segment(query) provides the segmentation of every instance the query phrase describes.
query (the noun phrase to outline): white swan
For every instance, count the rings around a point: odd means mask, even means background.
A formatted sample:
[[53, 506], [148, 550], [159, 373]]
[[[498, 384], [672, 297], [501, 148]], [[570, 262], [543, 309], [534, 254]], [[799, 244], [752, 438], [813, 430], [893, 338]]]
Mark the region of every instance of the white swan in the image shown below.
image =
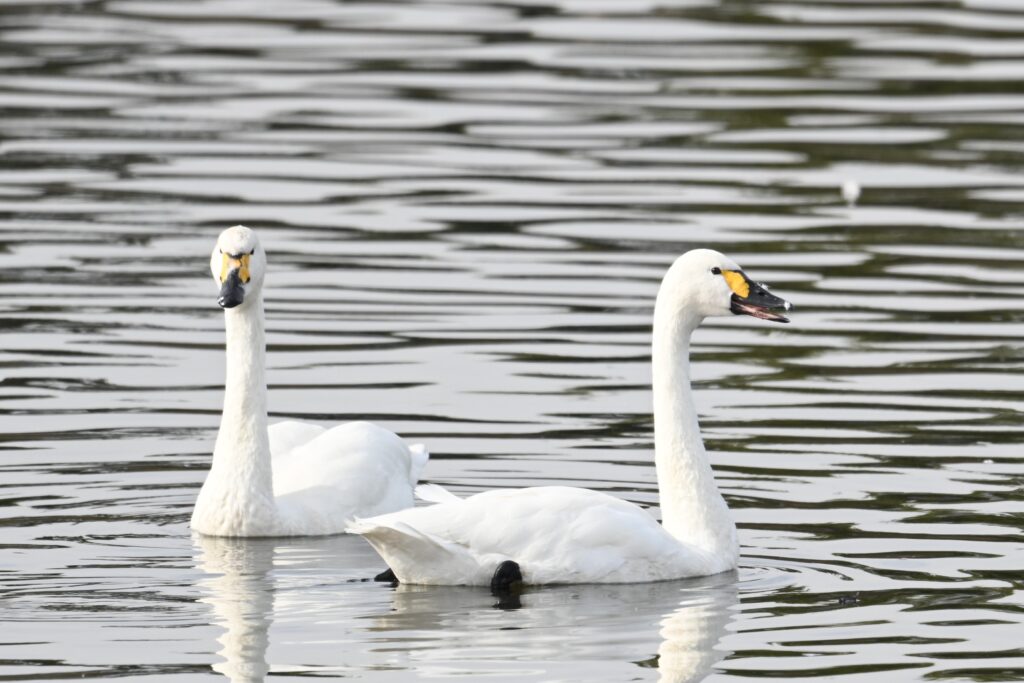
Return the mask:
[[420, 486], [416, 493], [438, 504], [355, 521], [348, 530], [363, 535], [383, 558], [401, 583], [502, 586], [518, 580], [528, 584], [645, 582], [714, 574], [735, 568], [739, 556], [736, 530], [727, 506], [717, 488], [701, 437], [690, 390], [688, 354], [691, 334], [705, 317], [741, 314], [788, 323], [781, 313], [792, 306], [749, 280], [736, 263], [717, 252], [703, 249], [688, 252], [677, 259], [662, 281], [655, 307], [652, 351], [656, 468], [660, 491], [663, 526], [641, 507], [597, 491], [558, 486], [488, 491], [463, 500], [434, 485]]
[[381, 514], [412, 506], [413, 488], [429, 455], [422, 445], [407, 446], [398, 435], [366, 422], [352, 422], [330, 429], [291, 420], [267, 427], [264, 312], [262, 292], [266, 258], [254, 231], [239, 225], [222, 232], [211, 256], [211, 269], [220, 289], [219, 303], [225, 310], [227, 366], [224, 408], [210, 471], [201, 489], [190, 521], [193, 529], [202, 534], [218, 536], [306, 536], [344, 533], [346, 525], [356, 516]]

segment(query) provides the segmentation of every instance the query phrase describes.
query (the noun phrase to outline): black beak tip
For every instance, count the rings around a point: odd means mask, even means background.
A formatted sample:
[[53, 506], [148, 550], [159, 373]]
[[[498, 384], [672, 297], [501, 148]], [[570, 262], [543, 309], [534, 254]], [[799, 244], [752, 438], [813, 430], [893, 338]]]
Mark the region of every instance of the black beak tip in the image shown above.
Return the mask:
[[217, 301], [220, 306], [225, 309], [233, 308], [243, 303], [245, 294], [239, 275], [237, 270], [232, 270], [224, 281]]
[[731, 310], [733, 314], [749, 316], [773, 322], [786, 323], [790, 322], [788, 315], [794, 308], [789, 302], [773, 295], [769, 294], [766, 290], [759, 288], [752, 297], [742, 298], [734, 294], [732, 298]]

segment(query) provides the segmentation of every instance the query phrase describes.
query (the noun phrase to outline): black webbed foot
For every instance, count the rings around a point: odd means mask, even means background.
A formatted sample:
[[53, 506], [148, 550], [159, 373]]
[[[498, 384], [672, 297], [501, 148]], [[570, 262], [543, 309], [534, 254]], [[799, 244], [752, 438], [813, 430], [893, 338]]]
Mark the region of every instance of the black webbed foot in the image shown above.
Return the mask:
[[492, 577], [490, 586], [492, 593], [499, 594], [509, 592], [516, 589], [521, 586], [523, 578], [520, 567], [517, 563], [511, 560], [506, 560], [499, 564]]
[[521, 609], [522, 605], [521, 600], [521, 596], [519, 592], [505, 591], [507, 592], [495, 592], [491, 593], [499, 600], [492, 607], [499, 610], [510, 611]]
[[374, 577], [374, 581], [379, 582], [383, 582], [395, 584], [398, 584], [399, 582], [394, 572], [390, 567], [385, 570]]

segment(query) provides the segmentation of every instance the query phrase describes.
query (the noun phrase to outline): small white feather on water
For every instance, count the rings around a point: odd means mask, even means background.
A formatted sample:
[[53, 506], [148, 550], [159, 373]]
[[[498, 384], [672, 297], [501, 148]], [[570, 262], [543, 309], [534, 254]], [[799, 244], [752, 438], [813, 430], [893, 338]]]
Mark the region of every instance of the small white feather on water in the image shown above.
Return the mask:
[[848, 179], [843, 182], [840, 191], [841, 195], [844, 201], [851, 207], [856, 205], [861, 193], [861, 186], [854, 180]]

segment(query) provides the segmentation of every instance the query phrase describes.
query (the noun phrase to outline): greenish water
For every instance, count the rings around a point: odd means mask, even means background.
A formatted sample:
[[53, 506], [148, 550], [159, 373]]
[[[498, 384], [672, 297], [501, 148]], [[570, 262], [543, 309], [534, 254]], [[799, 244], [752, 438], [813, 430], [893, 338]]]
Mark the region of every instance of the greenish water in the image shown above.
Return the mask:
[[[342, 677], [362, 680], [663, 681], [826, 678], [848, 681], [1024, 679], [1024, 466], [1022, 462], [1024, 113], [1024, 6], [1005, 0], [895, 2], [474, 2], [123, 2], [10, 2], [0, 10], [0, 574], [0, 680]], [[658, 280], [675, 255], [698, 245], [721, 249], [798, 307], [788, 327], [745, 319], [711, 321], [693, 340], [698, 409], [720, 483], [740, 526], [743, 556], [737, 575], [651, 586], [569, 587], [529, 591], [514, 605], [473, 589], [395, 589], [366, 581], [382, 564], [358, 537], [231, 543], [191, 539], [186, 520], [206, 470], [219, 415], [223, 375], [222, 320], [206, 261], [217, 232], [239, 221], [258, 229], [272, 261], [267, 281], [271, 415], [330, 422], [367, 417], [428, 446], [434, 454], [425, 476], [463, 495], [494, 487], [564, 483], [603, 489], [643, 505], [657, 505], [651, 443], [648, 330]], [[844, 206], [837, 188], [851, 178], [864, 188], [857, 207]]]

